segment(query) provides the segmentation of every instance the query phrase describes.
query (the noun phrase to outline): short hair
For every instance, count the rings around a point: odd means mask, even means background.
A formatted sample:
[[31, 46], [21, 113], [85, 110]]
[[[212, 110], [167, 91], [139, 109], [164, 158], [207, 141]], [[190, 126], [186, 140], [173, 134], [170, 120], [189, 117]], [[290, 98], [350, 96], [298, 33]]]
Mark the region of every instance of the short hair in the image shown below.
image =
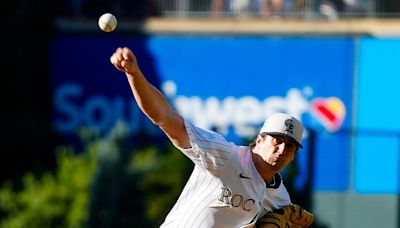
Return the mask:
[[[256, 138], [252, 141], [254, 142], [252, 142], [247, 146], [251, 149], [253, 149], [256, 145], [257, 137], [254, 137]], [[263, 132], [259, 134], [264, 140], [265, 138], [268, 134], [264, 132]]]

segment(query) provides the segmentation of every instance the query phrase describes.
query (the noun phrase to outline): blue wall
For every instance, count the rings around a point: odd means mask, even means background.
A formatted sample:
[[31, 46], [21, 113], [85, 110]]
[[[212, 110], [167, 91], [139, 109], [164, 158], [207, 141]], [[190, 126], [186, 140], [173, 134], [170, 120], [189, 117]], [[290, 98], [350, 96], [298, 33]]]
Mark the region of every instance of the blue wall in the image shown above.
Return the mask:
[[399, 89], [398, 86], [400, 82], [400, 39], [387, 39], [365, 38], [360, 40], [360, 57], [358, 62], [359, 68], [357, 102], [356, 126], [360, 129], [365, 130], [359, 133], [356, 141], [355, 154], [355, 180], [354, 185], [357, 192], [364, 193], [385, 193], [394, 194], [399, 192], [400, 176], [399, 177], [400, 169], [399, 159], [400, 147], [400, 123], [397, 119], [400, 115]]

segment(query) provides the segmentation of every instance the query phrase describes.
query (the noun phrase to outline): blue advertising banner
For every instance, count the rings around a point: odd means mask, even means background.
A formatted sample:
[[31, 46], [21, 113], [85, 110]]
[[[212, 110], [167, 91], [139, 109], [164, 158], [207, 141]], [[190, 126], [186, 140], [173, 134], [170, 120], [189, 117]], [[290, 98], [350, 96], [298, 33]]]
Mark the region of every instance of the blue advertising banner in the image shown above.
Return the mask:
[[[157, 35], [159, 36], [118, 38], [80, 37], [61, 36], [54, 40], [52, 47], [52, 86], [54, 98], [54, 109], [53, 122], [56, 129], [67, 138], [75, 134], [80, 127], [87, 126], [106, 132], [120, 119], [126, 121], [132, 134], [144, 131], [156, 135], [162, 134], [160, 130], [152, 125], [140, 112], [134, 101], [126, 78], [109, 63], [109, 58], [118, 46], [127, 46], [133, 49], [144, 73], [152, 83], [163, 91], [179, 113], [196, 125], [204, 128], [217, 130], [229, 140], [239, 144], [250, 139], [256, 135], [265, 118], [277, 111], [291, 113], [303, 121], [307, 129], [312, 129], [319, 132], [315, 146], [314, 189], [324, 191], [346, 191], [348, 187], [350, 140], [349, 135], [331, 134], [351, 127], [354, 48], [352, 39], [344, 37], [337, 38], [242, 36], [210, 36]], [[303, 186], [307, 175], [308, 131], [304, 137], [305, 148], [299, 152], [298, 158], [300, 170], [297, 186]]]

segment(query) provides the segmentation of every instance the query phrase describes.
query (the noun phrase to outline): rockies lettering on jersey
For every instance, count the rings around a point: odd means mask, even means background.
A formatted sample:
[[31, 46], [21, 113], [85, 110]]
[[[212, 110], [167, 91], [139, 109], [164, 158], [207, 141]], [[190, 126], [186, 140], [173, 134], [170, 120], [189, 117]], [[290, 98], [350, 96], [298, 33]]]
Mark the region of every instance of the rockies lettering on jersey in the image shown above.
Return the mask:
[[224, 187], [222, 187], [221, 196], [219, 199], [219, 201], [224, 202], [234, 207], [240, 207], [244, 210], [247, 211], [251, 211], [254, 205], [255, 201], [254, 199], [245, 199], [242, 195], [238, 194], [232, 194], [232, 193], [228, 188]]
[[247, 146], [239, 146], [227, 141], [223, 136], [215, 132], [199, 128], [194, 126], [189, 122], [185, 120], [185, 124], [191, 145], [191, 149], [185, 149], [179, 148], [195, 165], [192, 173], [181, 194], [161, 226], [162, 228], [213, 227], [240, 227], [255, 222], [256, 218], [262, 213], [276, 208], [280, 208], [290, 203], [290, 197], [285, 187], [281, 181], [279, 175], [275, 175], [275, 183], [270, 186], [267, 185], [254, 166], [251, 152]]

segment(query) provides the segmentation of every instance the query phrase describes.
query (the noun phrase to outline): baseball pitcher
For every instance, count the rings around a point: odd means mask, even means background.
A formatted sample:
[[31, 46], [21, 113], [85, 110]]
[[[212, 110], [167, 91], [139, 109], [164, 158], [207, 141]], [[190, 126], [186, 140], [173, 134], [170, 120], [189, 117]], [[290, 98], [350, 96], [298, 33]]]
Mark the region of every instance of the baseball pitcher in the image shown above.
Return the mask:
[[162, 129], [174, 145], [195, 164], [193, 171], [179, 198], [161, 226], [162, 228], [215, 227], [307, 227], [313, 222], [314, 216], [297, 205], [291, 204], [290, 197], [283, 183], [282, 178], [279, 172], [292, 161], [301, 145], [301, 141], [304, 128], [301, 122], [293, 116], [283, 113], [276, 113], [269, 117], [252, 143], [248, 146], [235, 145], [216, 132], [197, 127], [176, 112], [161, 92], [148, 82], [142, 73], [131, 49], [125, 47], [116, 49], [110, 59], [111, 63], [119, 70], [125, 73], [138, 106], [151, 121]]

